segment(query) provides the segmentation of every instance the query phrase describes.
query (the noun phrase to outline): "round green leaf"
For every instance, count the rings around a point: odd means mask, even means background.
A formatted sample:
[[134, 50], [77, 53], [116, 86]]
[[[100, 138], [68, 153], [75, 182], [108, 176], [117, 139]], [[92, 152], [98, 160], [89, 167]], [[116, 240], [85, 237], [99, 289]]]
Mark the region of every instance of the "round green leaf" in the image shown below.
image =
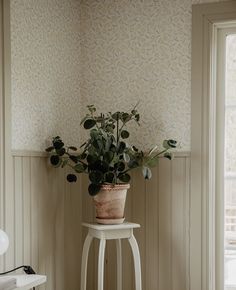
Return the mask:
[[103, 173], [100, 171], [92, 171], [91, 173], [90, 171], [89, 178], [92, 183], [100, 183], [103, 179]]
[[126, 144], [125, 143], [121, 141], [119, 144], [118, 149], [118, 153], [123, 153], [126, 147]]
[[114, 179], [114, 173], [112, 172], [107, 172], [105, 175], [105, 182], [112, 183]]
[[96, 122], [95, 120], [91, 119], [87, 119], [84, 123], [84, 128], [86, 129], [90, 129], [95, 126]]
[[100, 190], [101, 186], [100, 184], [91, 183], [88, 188], [89, 193], [91, 196], [95, 196]]
[[52, 146], [49, 147], [45, 149], [46, 152], [50, 152], [55, 148]]
[[123, 182], [128, 183], [129, 182], [131, 178], [129, 174], [125, 173], [126, 174], [122, 174], [118, 176], [119, 180], [121, 180]]
[[81, 173], [84, 172], [84, 168], [83, 164], [79, 163], [75, 165], [74, 168], [77, 173]]
[[68, 174], [67, 177], [67, 181], [71, 183], [72, 182], [76, 182], [77, 180], [77, 179], [76, 175], [72, 174]]
[[64, 145], [64, 143], [59, 139], [60, 140], [56, 139], [57, 140], [53, 141], [53, 145], [56, 150], [57, 150], [61, 149]]
[[115, 164], [115, 168], [116, 167], [118, 171], [124, 171], [125, 167], [125, 166], [124, 162], [119, 162]]
[[53, 166], [55, 166], [59, 165], [60, 161], [60, 157], [57, 155], [53, 155], [50, 157], [50, 161]]
[[61, 148], [57, 150], [56, 149], [56, 153], [60, 156], [63, 156], [64, 155], [66, 151], [65, 152], [65, 148]]
[[121, 136], [124, 140], [125, 139], [129, 137], [129, 132], [126, 130], [122, 130], [121, 132]]

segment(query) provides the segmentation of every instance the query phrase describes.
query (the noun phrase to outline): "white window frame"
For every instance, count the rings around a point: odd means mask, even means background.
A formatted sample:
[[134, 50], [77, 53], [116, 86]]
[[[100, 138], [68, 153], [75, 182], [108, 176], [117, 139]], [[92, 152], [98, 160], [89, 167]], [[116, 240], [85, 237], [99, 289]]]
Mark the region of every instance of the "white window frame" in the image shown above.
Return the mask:
[[[222, 73], [222, 69], [224, 66], [222, 55], [223, 47], [217, 50], [227, 30], [234, 29], [236, 22], [236, 2], [231, 2], [197, 5], [193, 5], [192, 40], [192, 124], [191, 173], [190, 230], [190, 290], [222, 290], [224, 282], [223, 272], [224, 258], [224, 240], [222, 234], [224, 230], [223, 218], [224, 214], [222, 189], [224, 189], [224, 185], [222, 176], [224, 176], [224, 154], [222, 154], [224, 146], [223, 138], [220, 132], [224, 132], [224, 110], [220, 109], [224, 100], [220, 95], [224, 94], [224, 81]], [[215, 158], [220, 155], [222, 158]]]

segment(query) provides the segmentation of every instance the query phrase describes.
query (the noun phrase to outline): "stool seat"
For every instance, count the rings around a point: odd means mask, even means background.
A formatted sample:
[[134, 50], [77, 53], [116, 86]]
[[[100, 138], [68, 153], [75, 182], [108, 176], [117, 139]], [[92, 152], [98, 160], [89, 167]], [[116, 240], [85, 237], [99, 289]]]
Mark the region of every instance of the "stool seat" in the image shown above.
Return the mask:
[[82, 256], [81, 275], [81, 290], [86, 290], [87, 278], [87, 267], [89, 248], [94, 237], [100, 240], [98, 258], [98, 290], [103, 290], [104, 281], [104, 260], [105, 252], [106, 240], [115, 240], [116, 244], [117, 260], [117, 290], [122, 290], [122, 254], [121, 239], [128, 239], [133, 255], [134, 262], [135, 280], [135, 284], [136, 290], [142, 290], [141, 273], [141, 268], [140, 255], [138, 245], [136, 240], [133, 234], [133, 229], [141, 227], [140, 225], [135, 223], [126, 222], [121, 224], [115, 225], [106, 225], [91, 223], [82, 223], [83, 226], [88, 228], [88, 233], [85, 240], [83, 248]]

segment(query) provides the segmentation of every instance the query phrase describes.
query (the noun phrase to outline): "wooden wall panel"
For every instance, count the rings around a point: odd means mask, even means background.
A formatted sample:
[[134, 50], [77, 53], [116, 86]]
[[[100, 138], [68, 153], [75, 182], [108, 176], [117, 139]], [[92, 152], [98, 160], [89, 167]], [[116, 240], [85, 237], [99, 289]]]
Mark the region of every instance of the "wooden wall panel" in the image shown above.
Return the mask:
[[[80, 176], [77, 183], [72, 185], [66, 182], [67, 169], [59, 170], [50, 167], [44, 154], [28, 154], [20, 152], [16, 152], [13, 157], [13, 166], [14, 170], [13, 179], [14, 196], [9, 199], [13, 201], [10, 211], [14, 214], [6, 224], [11, 225], [13, 247], [8, 254], [15, 259], [11, 262], [16, 266], [22, 264], [30, 264], [38, 271], [47, 275], [48, 281], [46, 285], [40, 287], [40, 290], [80, 290], [80, 269], [82, 246], [87, 231], [81, 227], [81, 221], [94, 221], [95, 215], [91, 199], [87, 193], [87, 180], [85, 176]], [[159, 166], [153, 170], [152, 180], [144, 181], [139, 171], [133, 171], [131, 186], [127, 196], [126, 211], [126, 220], [141, 223], [141, 228], [134, 231], [139, 244], [142, 262], [142, 281], [144, 290], [189, 290], [189, 236], [189, 156], [181, 153], [171, 162], [166, 159], [160, 159]], [[116, 254], [114, 242], [110, 241], [107, 243], [105, 267], [105, 290], [116, 289]], [[134, 290], [133, 262], [129, 245], [126, 241], [122, 241], [123, 255], [123, 290]], [[97, 290], [97, 263], [98, 241], [94, 241], [89, 254], [88, 277], [88, 290]]]

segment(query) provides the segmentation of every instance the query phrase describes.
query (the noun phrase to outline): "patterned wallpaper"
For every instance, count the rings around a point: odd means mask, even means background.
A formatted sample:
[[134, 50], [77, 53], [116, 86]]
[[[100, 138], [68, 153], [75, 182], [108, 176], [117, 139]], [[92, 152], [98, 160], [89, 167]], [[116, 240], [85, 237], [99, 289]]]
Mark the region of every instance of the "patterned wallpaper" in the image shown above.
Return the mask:
[[164, 138], [174, 138], [181, 141], [181, 150], [190, 150], [190, 107], [191, 25], [191, 5], [202, 2], [214, 2], [216, 1], [166, 0], [67, 0], [11, 0], [12, 62], [12, 79], [13, 149], [39, 150], [44, 148], [46, 137], [59, 133], [70, 143], [78, 142], [84, 134], [77, 124], [87, 104], [95, 104], [99, 111], [128, 110], [139, 101], [139, 108], [142, 118], [141, 129], [132, 126], [132, 140], [145, 149], [155, 144], [160, 144]]
[[72, 143], [78, 140], [78, 123], [80, 119], [80, 68], [81, 64], [79, 27], [80, 23], [79, 13], [80, 13], [79, 1], [75, 0], [11, 0], [11, 27], [12, 71], [12, 145], [13, 149], [30, 150], [44, 150], [48, 136], [61, 135], [67, 140]]

